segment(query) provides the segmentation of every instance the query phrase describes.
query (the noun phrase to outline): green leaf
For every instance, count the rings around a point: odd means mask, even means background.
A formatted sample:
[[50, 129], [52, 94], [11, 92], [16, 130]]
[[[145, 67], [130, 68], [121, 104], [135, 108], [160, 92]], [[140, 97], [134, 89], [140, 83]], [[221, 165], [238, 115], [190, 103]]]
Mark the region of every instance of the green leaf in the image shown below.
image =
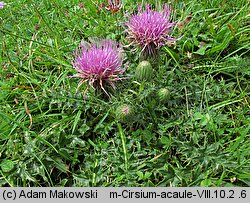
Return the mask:
[[72, 130], [72, 134], [73, 134], [78, 123], [80, 119], [81, 113], [82, 113], [80, 109], [77, 113], [77, 116], [76, 114], [75, 118]]
[[232, 151], [236, 150], [243, 141], [247, 135], [249, 130], [250, 130], [250, 126], [249, 126], [243, 130], [240, 130], [240, 132], [239, 130], [240, 136], [236, 138], [234, 143], [233, 144], [230, 148], [231, 152]]
[[162, 138], [161, 136], [160, 142], [163, 144], [169, 145], [170, 141], [168, 137], [164, 136]]
[[208, 123], [208, 119], [205, 117], [204, 116], [202, 120], [201, 118], [200, 125], [202, 126], [206, 126]]
[[205, 45], [200, 48], [195, 52], [193, 53], [200, 55], [205, 55], [207, 49], [213, 46], [211, 45], [213, 44], [207, 44]]
[[204, 118], [204, 114], [203, 116], [201, 112], [195, 112], [194, 114], [194, 118], [195, 120], [199, 120], [203, 118]]
[[202, 180], [200, 184], [201, 187], [206, 187], [211, 186], [211, 180], [209, 179], [204, 179], [206, 180]]
[[67, 167], [65, 163], [59, 158], [53, 157], [47, 157], [46, 159], [49, 161], [53, 162], [55, 167], [61, 171], [62, 172], [67, 173]]
[[135, 173], [139, 176], [139, 180], [143, 180], [144, 177], [143, 172], [139, 171], [138, 171]]
[[61, 156], [67, 160], [73, 160], [73, 158], [68, 151], [70, 151], [66, 148], [60, 148], [60, 150], [59, 151]]
[[10, 160], [3, 160], [1, 163], [1, 168], [3, 172], [10, 172], [14, 167], [14, 163]]
[[144, 175], [144, 179], [148, 179], [152, 174], [152, 172], [146, 172]]
[[100, 127], [109, 114], [109, 110], [98, 123], [95, 127], [93, 131], [94, 132], [96, 132], [99, 127], [100, 129]]

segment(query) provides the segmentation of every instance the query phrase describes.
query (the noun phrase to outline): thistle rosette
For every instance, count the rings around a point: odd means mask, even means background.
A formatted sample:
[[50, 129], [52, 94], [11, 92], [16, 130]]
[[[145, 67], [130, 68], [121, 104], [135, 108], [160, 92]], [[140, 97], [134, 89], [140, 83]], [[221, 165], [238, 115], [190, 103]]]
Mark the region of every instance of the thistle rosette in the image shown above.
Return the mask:
[[158, 12], [159, 11], [152, 10], [150, 6], [147, 3], [144, 10], [140, 5], [137, 14], [134, 14], [128, 17], [128, 21], [124, 23], [127, 27], [126, 32], [130, 40], [132, 40], [132, 45], [136, 45], [142, 48], [142, 53], [145, 57], [145, 60], [149, 56], [155, 56], [159, 48], [169, 43], [175, 43], [176, 39], [173, 38], [169, 33], [171, 29], [175, 24], [174, 22], [170, 22], [170, 16], [171, 10], [170, 6], [164, 5], [162, 6], [162, 10]]
[[86, 82], [95, 89], [101, 89], [108, 95], [109, 95], [105, 89], [105, 85], [110, 85], [115, 89], [114, 81], [121, 80], [120, 75], [126, 70], [122, 66], [122, 50], [119, 48], [117, 43], [110, 40], [103, 40], [98, 41], [91, 44], [85, 42], [81, 43], [79, 48], [75, 51], [75, 61], [73, 62], [73, 66], [78, 73], [71, 77], [78, 77], [82, 79], [79, 83], [78, 88]]

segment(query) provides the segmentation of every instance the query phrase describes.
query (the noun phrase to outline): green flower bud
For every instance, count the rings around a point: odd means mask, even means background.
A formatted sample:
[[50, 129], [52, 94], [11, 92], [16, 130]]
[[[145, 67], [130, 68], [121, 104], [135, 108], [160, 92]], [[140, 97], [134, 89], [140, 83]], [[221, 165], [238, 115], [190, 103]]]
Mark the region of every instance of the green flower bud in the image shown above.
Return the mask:
[[133, 116], [134, 116], [134, 112], [132, 107], [130, 105], [124, 104], [119, 106], [118, 105], [118, 109], [117, 107], [115, 114], [116, 114], [116, 117], [118, 120], [126, 122], [132, 120]]
[[159, 89], [157, 93], [159, 100], [161, 103], [165, 103], [169, 100], [170, 96], [170, 92], [168, 88], [163, 88]]
[[149, 63], [151, 62], [145, 61], [141, 61], [137, 67], [135, 71], [135, 75], [138, 80], [141, 81], [145, 80], [146, 81], [150, 81], [148, 80], [152, 79], [153, 75], [153, 71], [154, 71], [151, 64]]

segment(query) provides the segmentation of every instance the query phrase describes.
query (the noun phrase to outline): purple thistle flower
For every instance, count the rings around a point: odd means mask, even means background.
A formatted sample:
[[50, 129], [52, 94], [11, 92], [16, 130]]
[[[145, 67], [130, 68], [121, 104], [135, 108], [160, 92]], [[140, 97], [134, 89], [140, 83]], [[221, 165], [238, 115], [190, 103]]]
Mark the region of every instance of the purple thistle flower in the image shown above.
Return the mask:
[[114, 83], [112, 82], [123, 79], [118, 76], [126, 70], [122, 66], [121, 50], [116, 43], [111, 40], [101, 40], [92, 44], [84, 43], [80, 43], [80, 52], [78, 48], [75, 53], [75, 61], [73, 62], [73, 66], [78, 73], [71, 77], [79, 77], [82, 79], [79, 84], [78, 89], [83, 83], [88, 82], [89, 85], [95, 89], [101, 89], [109, 96], [104, 87], [105, 85], [109, 84], [115, 89]]
[[128, 34], [128, 38], [134, 42], [130, 43], [133, 45], [137, 45], [142, 48], [142, 52], [145, 57], [154, 56], [159, 48], [165, 45], [169, 42], [174, 42], [177, 40], [168, 35], [172, 28], [176, 23], [170, 22], [170, 14], [171, 10], [170, 6], [164, 4], [160, 12], [153, 10], [146, 3], [144, 11], [140, 5], [137, 12], [139, 13], [129, 16], [129, 20], [124, 24], [127, 26], [126, 33]]
[[104, 7], [109, 11], [113, 11], [111, 12], [114, 13], [120, 10], [123, 6], [123, 4], [119, 2], [121, 1], [119, 0], [108, 0], [108, 6]]
[[6, 4], [2, 1], [0, 3], [0, 9], [3, 9]]

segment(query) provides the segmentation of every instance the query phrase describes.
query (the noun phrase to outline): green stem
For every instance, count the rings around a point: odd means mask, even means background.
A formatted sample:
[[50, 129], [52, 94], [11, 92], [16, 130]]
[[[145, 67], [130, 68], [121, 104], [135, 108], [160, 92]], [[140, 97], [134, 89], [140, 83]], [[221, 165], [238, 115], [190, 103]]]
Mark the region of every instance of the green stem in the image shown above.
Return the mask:
[[118, 122], [118, 128], [120, 137], [122, 142], [123, 151], [124, 155], [125, 167], [126, 174], [128, 170], [128, 162], [127, 155], [127, 151], [125, 143], [125, 137], [121, 126]]

